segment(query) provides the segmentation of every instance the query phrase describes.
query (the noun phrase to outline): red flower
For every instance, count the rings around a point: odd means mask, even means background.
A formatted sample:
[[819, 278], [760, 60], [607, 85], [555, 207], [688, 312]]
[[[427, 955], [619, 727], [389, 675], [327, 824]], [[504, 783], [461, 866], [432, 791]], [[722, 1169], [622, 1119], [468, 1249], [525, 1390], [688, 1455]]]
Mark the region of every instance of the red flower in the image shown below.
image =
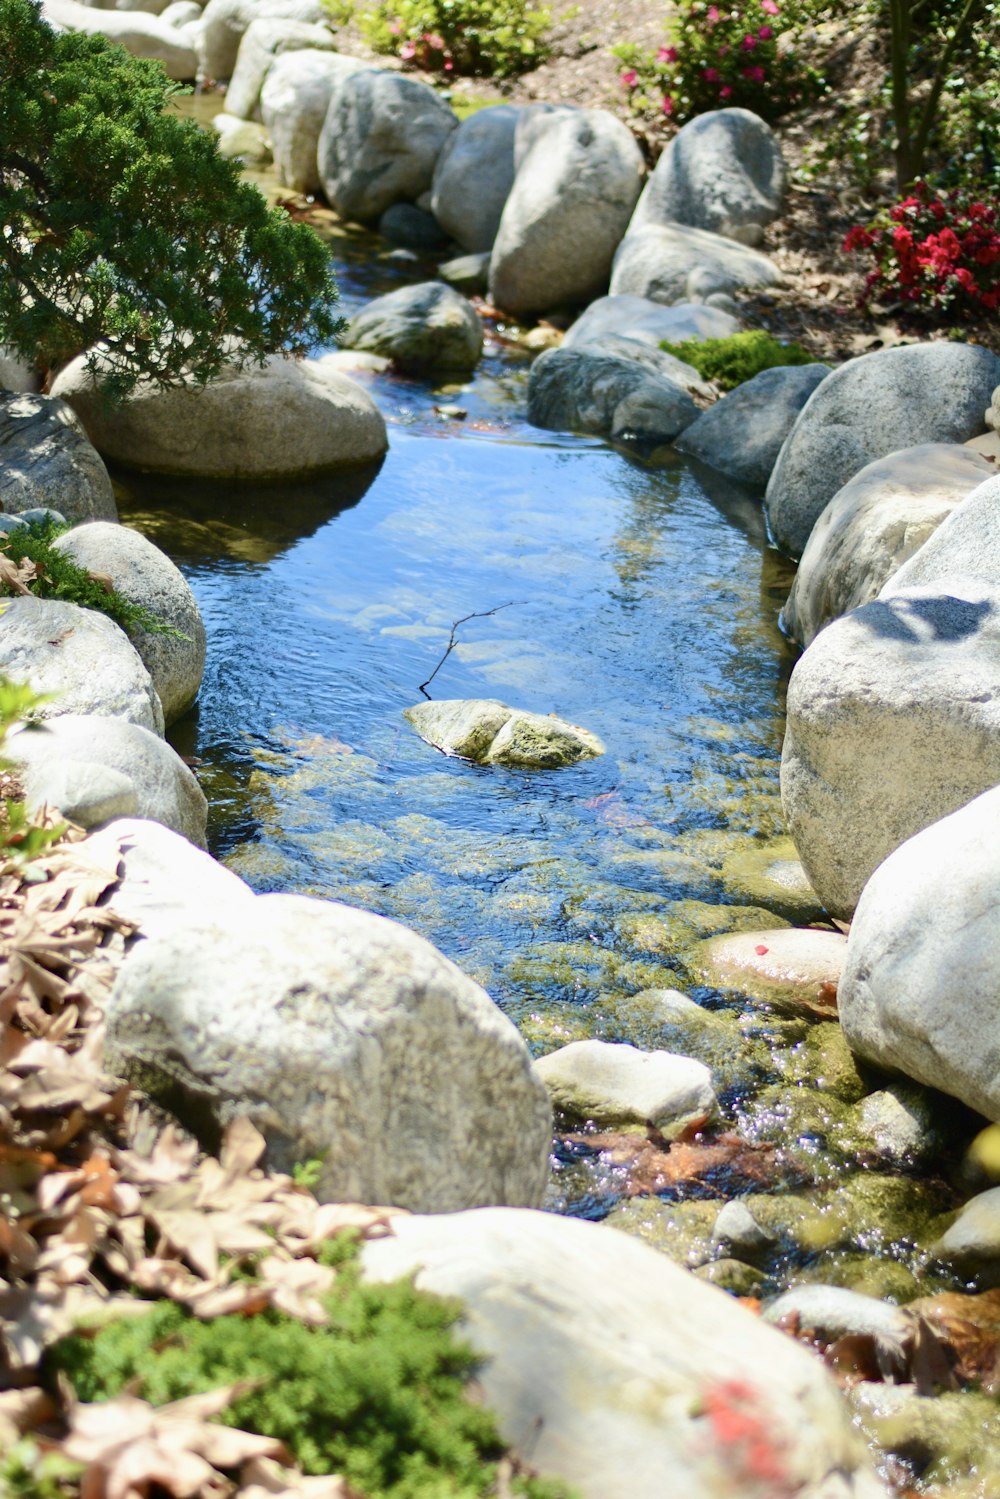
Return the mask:
[[758, 44], [758, 38], [750, 34], [745, 34], [740, 45], [742, 49], [748, 52], [754, 50]]
[[712, 83], [718, 82], [720, 76], [718, 70], [713, 67], [707, 67], [702, 72], [702, 77], [705, 82]]

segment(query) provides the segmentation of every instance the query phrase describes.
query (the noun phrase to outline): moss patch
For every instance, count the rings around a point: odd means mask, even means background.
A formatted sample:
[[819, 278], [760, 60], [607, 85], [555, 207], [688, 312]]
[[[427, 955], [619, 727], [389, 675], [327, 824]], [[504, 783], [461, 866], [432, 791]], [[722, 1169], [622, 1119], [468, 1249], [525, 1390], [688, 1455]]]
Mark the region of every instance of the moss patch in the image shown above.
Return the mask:
[[679, 343], [661, 342], [660, 348], [694, 367], [704, 379], [713, 381], [724, 390], [730, 390], [768, 369], [786, 366], [799, 366], [819, 362], [802, 346], [796, 343], [784, 344], [762, 329], [741, 332], [725, 338], [693, 339]]

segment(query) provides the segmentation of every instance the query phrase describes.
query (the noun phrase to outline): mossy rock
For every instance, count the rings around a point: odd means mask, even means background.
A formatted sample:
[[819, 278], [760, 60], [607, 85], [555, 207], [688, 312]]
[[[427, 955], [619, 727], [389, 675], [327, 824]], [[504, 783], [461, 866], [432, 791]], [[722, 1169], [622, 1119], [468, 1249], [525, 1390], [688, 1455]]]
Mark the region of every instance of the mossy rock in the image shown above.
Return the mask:
[[687, 964], [689, 956], [705, 938], [720, 934], [755, 930], [781, 922], [771, 912], [758, 907], [729, 906], [691, 899], [672, 902], [656, 913], [633, 913], [620, 919], [616, 924], [619, 937], [637, 951], [656, 954]]
[[717, 1251], [710, 1235], [722, 1204], [721, 1200], [701, 1200], [673, 1203], [654, 1198], [633, 1198], [618, 1205], [605, 1221], [607, 1225], [638, 1238], [663, 1253], [675, 1263], [693, 1269], [714, 1259]]
[[604, 754], [604, 746], [595, 734], [554, 715], [548, 716], [511, 708], [497, 699], [428, 701], [404, 710], [404, 717], [427, 743], [443, 752], [483, 765], [502, 765], [520, 769], [559, 769]]
[[783, 837], [763, 844], [744, 848], [726, 857], [721, 870], [722, 882], [728, 896], [743, 903], [758, 906], [800, 925], [822, 918], [824, 913], [818, 897], [810, 884], [791, 838]]
[[[954, 1494], [953, 1483], [959, 1486], [958, 1492], [979, 1497], [1000, 1493], [1000, 1410], [994, 1398], [979, 1391], [948, 1392], [931, 1399], [919, 1395], [913, 1386], [864, 1384], [848, 1395], [862, 1432], [870, 1443], [906, 1462], [919, 1478], [921, 1491]], [[975, 1482], [964, 1489], [972, 1474]]]
[[696, 1267], [693, 1273], [702, 1279], [734, 1295], [741, 1297], [753, 1296], [759, 1293], [763, 1285], [765, 1277], [760, 1270], [736, 1258], [721, 1258]]
[[813, 1087], [843, 1102], [851, 1104], [858, 1102], [870, 1091], [870, 1085], [865, 1081], [847, 1044], [840, 1023], [833, 1021], [812, 1025], [801, 1042], [786, 1053], [780, 1064], [785, 1077], [791, 1082]]

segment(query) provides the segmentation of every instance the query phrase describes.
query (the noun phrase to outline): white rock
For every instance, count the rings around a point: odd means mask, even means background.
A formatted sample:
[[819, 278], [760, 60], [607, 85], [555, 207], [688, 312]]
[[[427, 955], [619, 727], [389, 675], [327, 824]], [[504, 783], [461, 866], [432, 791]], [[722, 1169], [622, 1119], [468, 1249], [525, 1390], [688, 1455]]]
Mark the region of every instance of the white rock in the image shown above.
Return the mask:
[[678, 224], [648, 225], [628, 232], [615, 255], [610, 284], [611, 295], [631, 294], [669, 305], [689, 301], [705, 301], [709, 296], [747, 290], [763, 289], [782, 284], [782, 275], [770, 259], [756, 250], [709, 231]]
[[728, 1252], [738, 1257], [751, 1258], [767, 1253], [776, 1245], [778, 1236], [756, 1220], [748, 1206], [740, 1199], [730, 1199], [718, 1213], [712, 1231], [712, 1241], [723, 1246]]
[[260, 103], [263, 122], [271, 138], [275, 169], [279, 182], [299, 192], [313, 192], [321, 187], [317, 158], [319, 137], [328, 108], [334, 81], [367, 65], [336, 52], [305, 49], [277, 55], [261, 88]]
[[723, 338], [741, 330], [741, 322], [729, 314], [701, 303], [681, 303], [668, 307], [647, 298], [623, 294], [602, 297], [591, 303], [565, 334], [562, 347], [572, 348], [603, 340], [607, 336], [622, 336], [658, 347], [662, 340], [677, 343], [692, 339]]
[[881, 1089], [866, 1096], [857, 1107], [859, 1130], [870, 1139], [881, 1158], [897, 1166], [905, 1166], [925, 1151], [930, 1141], [928, 1121], [899, 1096], [899, 1090]]
[[974, 1197], [961, 1208], [955, 1220], [944, 1234], [936, 1247], [939, 1257], [961, 1262], [980, 1260], [994, 1261], [1000, 1253], [1000, 1188], [993, 1188]]
[[[1000, 587], [1000, 478], [991, 465], [987, 464], [991, 477], [979, 484], [947, 514], [940, 525], [918, 550], [887, 579], [882, 590], [883, 597], [916, 585], [931, 584], [944, 577], [959, 575], [990, 588]], [[978, 472], [969, 464], [968, 473]]]
[[479, 316], [466, 298], [440, 281], [428, 281], [405, 287], [376, 298], [351, 319], [343, 340], [348, 347], [389, 357], [401, 370], [419, 372], [434, 370], [470, 372], [478, 362], [483, 349], [483, 329]]
[[334, 38], [328, 28], [323, 25], [277, 17], [264, 17], [252, 21], [241, 39], [234, 69], [226, 94], [226, 108], [228, 112], [247, 121], [261, 119], [260, 98], [263, 84], [276, 57], [290, 51], [306, 49], [318, 50], [335, 48]]
[[202, 13], [202, 8], [197, 0], [172, 0], [160, 13], [160, 18], [165, 24], [178, 28], [200, 20]]
[[888, 1347], [900, 1348], [912, 1330], [912, 1322], [905, 1309], [844, 1287], [820, 1285], [801, 1285], [782, 1295], [764, 1308], [763, 1317], [767, 1323], [776, 1323], [789, 1316], [796, 1315], [803, 1330], [811, 1330], [827, 1341], [833, 1342], [845, 1335], [857, 1334], [878, 1337]]
[[683, 433], [677, 443], [678, 451], [688, 453], [740, 482], [761, 489], [766, 486], [780, 449], [805, 403], [831, 369], [822, 362], [808, 365], [779, 367], [763, 371], [724, 396], [711, 410], [703, 412]]
[[485, 993], [422, 938], [395, 923], [345, 906], [295, 896], [267, 895], [214, 916], [210, 911], [173, 932], [137, 945], [125, 960], [108, 1005], [108, 1065], [140, 1071], [148, 1088], [158, 1077], [188, 1104], [178, 1104], [183, 1119], [209, 1119], [218, 1130], [234, 1117], [249, 1116], [268, 1140], [268, 1160], [280, 1170], [318, 1156], [325, 1161], [316, 1190], [322, 1200], [385, 1203], [434, 1213], [493, 1203], [536, 1205], [545, 1191], [551, 1126], [550, 1105], [522, 1038]]
[[169, 78], [188, 82], [196, 77], [198, 62], [196, 53], [179, 31], [163, 22], [161, 18], [136, 11], [99, 10], [72, 0], [43, 0], [42, 17], [60, 30], [105, 35], [134, 56], [160, 62]]
[[554, 1105], [569, 1114], [607, 1124], [651, 1124], [669, 1140], [696, 1120], [704, 1121], [716, 1111], [716, 1100], [709, 1068], [696, 1061], [664, 1051], [644, 1052], [632, 1046], [585, 1039], [560, 1048], [535, 1063]]
[[480, 110], [465, 119], [446, 141], [435, 166], [431, 194], [431, 210], [440, 225], [468, 252], [485, 252], [491, 249], [497, 234], [503, 209], [514, 181], [514, 136], [521, 111], [516, 106], [501, 105]]
[[200, 73], [205, 79], [224, 80], [232, 76], [242, 38], [251, 23], [256, 19], [277, 18], [317, 25], [324, 24], [326, 14], [320, 0], [209, 0], [203, 11], [199, 48]]
[[619, 440], [633, 440], [652, 445], [668, 444], [697, 418], [699, 410], [682, 375], [676, 378], [648, 369], [634, 360], [602, 352], [600, 345], [552, 348], [538, 357], [531, 367], [528, 389], [528, 420], [535, 425], [553, 430], [582, 432]]
[[48, 396], [30, 393], [8, 394], [0, 392], [0, 504], [5, 513], [16, 514], [39, 507], [55, 507], [69, 521], [96, 519], [117, 520], [117, 510], [111, 483], [105, 465], [86, 435], [77, 416], [64, 401]]
[[[570, 1483], [584, 1499], [703, 1499], [709, 1494], [742, 1499], [776, 1499], [779, 1491], [805, 1499], [875, 1499], [884, 1492], [871, 1471], [836, 1388], [819, 1361], [797, 1343], [765, 1325], [723, 1292], [702, 1283], [654, 1250], [609, 1227], [551, 1215], [495, 1209], [446, 1217], [415, 1217], [394, 1221], [394, 1235], [365, 1246], [362, 1261], [366, 1277], [384, 1281], [415, 1272], [418, 1287], [465, 1302], [464, 1331], [486, 1360], [478, 1378], [504, 1439], [543, 1473]], [[760, 1460], [774, 1466], [764, 1486], [746, 1462], [744, 1446], [719, 1440], [720, 1425], [728, 1414], [746, 1419], [761, 1443]]]

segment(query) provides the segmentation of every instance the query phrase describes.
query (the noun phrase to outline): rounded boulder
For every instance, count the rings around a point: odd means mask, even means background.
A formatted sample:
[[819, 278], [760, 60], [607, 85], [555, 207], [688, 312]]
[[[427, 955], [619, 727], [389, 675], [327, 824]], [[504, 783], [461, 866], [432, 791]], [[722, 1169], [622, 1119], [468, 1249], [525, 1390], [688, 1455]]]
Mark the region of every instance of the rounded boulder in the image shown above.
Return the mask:
[[479, 360], [483, 346], [483, 333], [481, 320], [469, 301], [455, 290], [439, 281], [429, 281], [396, 290], [374, 300], [350, 321], [344, 340], [347, 347], [388, 357], [401, 370], [416, 373], [439, 370], [472, 371]]

